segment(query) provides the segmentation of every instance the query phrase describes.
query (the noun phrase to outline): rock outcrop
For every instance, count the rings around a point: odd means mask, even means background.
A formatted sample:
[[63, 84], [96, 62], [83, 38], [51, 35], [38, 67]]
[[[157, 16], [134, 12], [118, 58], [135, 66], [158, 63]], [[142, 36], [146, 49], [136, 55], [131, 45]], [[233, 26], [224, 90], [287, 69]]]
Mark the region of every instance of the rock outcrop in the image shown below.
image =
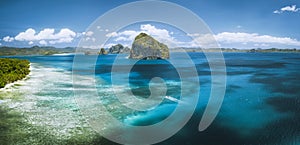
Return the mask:
[[117, 45], [111, 46], [109, 49], [109, 53], [114, 54], [125, 53], [129, 53], [130, 52], [130, 48], [126, 47], [122, 46], [124, 45], [118, 44]]
[[107, 55], [108, 54], [106, 50], [103, 48], [102, 47], [98, 53], [98, 55]]
[[168, 59], [169, 57], [169, 48], [164, 44], [159, 42], [150, 36], [144, 33], [141, 33], [137, 36], [136, 36], [131, 49], [129, 58], [136, 59]]

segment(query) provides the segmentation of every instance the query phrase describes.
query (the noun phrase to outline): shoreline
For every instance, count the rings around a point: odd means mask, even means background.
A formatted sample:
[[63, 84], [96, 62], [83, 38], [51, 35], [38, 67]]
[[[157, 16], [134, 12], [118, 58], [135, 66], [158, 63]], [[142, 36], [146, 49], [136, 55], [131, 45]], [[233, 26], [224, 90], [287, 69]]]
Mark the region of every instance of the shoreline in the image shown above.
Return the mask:
[[[68, 88], [71, 78], [71, 72], [63, 72], [56, 68], [42, 66], [37, 63], [30, 63], [30, 73], [23, 79], [8, 84], [0, 90], [0, 114], [3, 118], [2, 123], [0, 120], [0, 127], [2, 126], [10, 128], [9, 134], [0, 131], [4, 136], [8, 135], [11, 137], [17, 139], [9, 140], [6, 143], [18, 144], [24, 142], [27, 144], [61, 144], [59, 143], [68, 144], [77, 143], [100, 144], [103, 138], [96, 133], [94, 131], [85, 121], [85, 118], [80, 113], [72, 97], [72, 90]], [[34, 135], [29, 141], [27, 138], [19, 137], [19, 133], [30, 136]], [[42, 132], [37, 136], [35, 135], [39, 132]], [[44, 138], [46, 140], [40, 140], [40, 138]], [[19, 122], [23, 122], [20, 125]]]
[[0, 87], [0, 91], [6, 92], [12, 89], [12, 87], [16, 85], [17, 84], [21, 84], [21, 85], [25, 83], [25, 81], [29, 79], [32, 74], [32, 63], [29, 63], [29, 70], [30, 70], [29, 74], [25, 75], [27, 76], [19, 80], [6, 84], [5, 87], [1, 88]]

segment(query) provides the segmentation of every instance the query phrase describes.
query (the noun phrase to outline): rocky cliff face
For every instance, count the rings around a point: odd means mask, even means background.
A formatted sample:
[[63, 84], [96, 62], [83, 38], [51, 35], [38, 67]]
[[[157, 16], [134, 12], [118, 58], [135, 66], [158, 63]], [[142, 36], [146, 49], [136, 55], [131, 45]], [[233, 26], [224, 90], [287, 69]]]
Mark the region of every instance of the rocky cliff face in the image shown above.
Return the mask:
[[130, 52], [130, 48], [126, 47], [122, 46], [124, 45], [118, 44], [117, 45], [111, 46], [109, 49], [109, 53], [114, 54], [125, 53], [129, 53]]
[[150, 36], [144, 33], [141, 33], [137, 36], [136, 36], [131, 49], [129, 58], [138, 59], [168, 59], [169, 57], [169, 48], [164, 44], [159, 42]]
[[107, 55], [108, 54], [106, 50], [103, 48], [102, 47], [98, 53], [98, 55]]
[[116, 54], [120, 53], [120, 51], [125, 47], [123, 45], [119, 44], [112, 46], [109, 48], [109, 53]]

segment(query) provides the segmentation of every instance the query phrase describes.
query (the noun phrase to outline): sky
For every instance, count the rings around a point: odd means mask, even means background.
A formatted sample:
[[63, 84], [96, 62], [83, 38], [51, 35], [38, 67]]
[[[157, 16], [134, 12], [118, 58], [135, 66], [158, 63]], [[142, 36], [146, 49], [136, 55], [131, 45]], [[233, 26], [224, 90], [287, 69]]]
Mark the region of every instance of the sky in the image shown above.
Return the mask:
[[[214, 37], [221, 47], [232, 48], [269, 48], [273, 47], [284, 48], [295, 48], [300, 49], [300, 0], [200, 0], [169, 0], [172, 2], [182, 6], [190, 10], [200, 17], [205, 22], [212, 32]], [[43, 46], [66, 47], [76, 47], [81, 39], [90, 39], [90, 41], [97, 41], [92, 32], [88, 31], [89, 26], [99, 17], [115, 7], [134, 1], [126, 0], [112, 0], [108, 1], [96, 0], [42, 0], [0, 0], [0, 46], [27, 47], [31, 47], [35, 45]], [[145, 32], [153, 36], [157, 39], [174, 47], [179, 46], [194, 47], [193, 41], [197, 40], [201, 41], [205, 40], [205, 34], [186, 34], [186, 36], [193, 36], [194, 40], [185, 39], [181, 37], [184, 33], [172, 27], [165, 26], [158, 23], [142, 23], [122, 29], [118, 32], [112, 32], [107, 29], [102, 29], [99, 25], [99, 30], [103, 31], [111, 41], [103, 46], [108, 47], [114, 44], [123, 43], [129, 47], [136, 35], [141, 32]]]

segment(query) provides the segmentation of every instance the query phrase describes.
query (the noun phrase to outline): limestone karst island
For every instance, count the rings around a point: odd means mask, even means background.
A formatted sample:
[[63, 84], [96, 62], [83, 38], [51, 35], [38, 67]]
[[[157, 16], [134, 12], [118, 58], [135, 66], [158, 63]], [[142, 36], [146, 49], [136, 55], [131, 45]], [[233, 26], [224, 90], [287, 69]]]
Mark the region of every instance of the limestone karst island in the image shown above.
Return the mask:
[[169, 54], [169, 50], [168, 46], [164, 44], [159, 42], [152, 37], [148, 35], [145, 33], [141, 33], [137, 36], [136, 36], [132, 45], [129, 58], [136, 59], [168, 59], [170, 55]]

